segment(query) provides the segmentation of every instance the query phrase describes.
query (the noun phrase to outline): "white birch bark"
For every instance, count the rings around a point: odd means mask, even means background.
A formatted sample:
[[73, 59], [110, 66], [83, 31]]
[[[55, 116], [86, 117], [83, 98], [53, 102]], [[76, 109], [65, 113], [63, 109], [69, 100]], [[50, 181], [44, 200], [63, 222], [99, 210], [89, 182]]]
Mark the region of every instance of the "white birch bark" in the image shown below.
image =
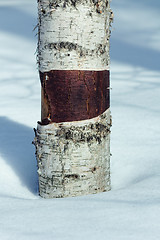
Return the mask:
[[39, 14], [39, 25], [40, 39], [38, 49], [39, 70], [42, 72], [59, 69], [60, 70], [109, 70], [109, 42], [110, 28], [109, 30], [111, 12], [108, 0], [67, 0], [69, 1], [61, 0], [57, 1], [43, 0], [39, 0], [38, 6]]
[[[110, 109], [108, 109], [102, 114], [94, 118], [88, 120], [69, 122], [55, 123], [53, 122], [47, 125], [43, 125], [38, 123], [34, 142], [36, 149], [36, 155], [38, 164], [39, 184], [40, 195], [45, 198], [75, 196], [100, 192], [110, 190], [110, 128], [111, 124]], [[43, 73], [53, 70], [87, 70], [96, 71], [109, 70], [109, 46], [110, 24], [111, 19], [109, 2], [105, 0], [38, 0], [39, 28], [38, 57], [39, 71]]]
[[38, 124], [36, 135], [34, 140], [36, 148], [36, 154], [38, 162], [39, 185], [40, 195], [45, 198], [62, 197], [75, 196], [87, 194], [91, 194], [110, 190], [110, 128], [111, 122], [109, 108], [105, 113], [93, 119], [74, 122], [54, 123], [44, 126]]

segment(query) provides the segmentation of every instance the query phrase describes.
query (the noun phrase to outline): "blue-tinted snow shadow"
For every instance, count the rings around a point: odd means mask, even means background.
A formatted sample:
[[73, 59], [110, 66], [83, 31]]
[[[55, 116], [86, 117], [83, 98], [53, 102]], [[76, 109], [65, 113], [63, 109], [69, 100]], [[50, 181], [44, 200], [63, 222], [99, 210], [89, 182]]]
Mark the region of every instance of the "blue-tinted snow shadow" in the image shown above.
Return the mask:
[[24, 125], [15, 122], [5, 117], [0, 117], [1, 134], [0, 135], [0, 152], [2, 156], [8, 165], [13, 169], [23, 185], [27, 187], [32, 193], [36, 193], [37, 191], [37, 180], [36, 161], [34, 152], [34, 146], [32, 145], [33, 137], [34, 139], [34, 134], [32, 129]]
[[143, 47], [130, 44], [118, 39], [118, 36], [117, 39], [115, 37], [111, 37], [111, 61], [113, 60], [125, 63], [126, 64], [130, 64], [136, 67], [142, 67], [151, 70], [155, 70], [160, 71], [160, 55], [159, 51], [153, 50]]
[[[11, 33], [17, 35], [21, 35], [22, 37], [34, 39], [34, 35], [35, 35], [32, 30], [33, 30], [35, 26], [37, 21], [35, 17], [32, 15], [15, 7], [7, 6], [0, 6], [0, 31], [3, 31]], [[35, 39], [36, 41], [36, 38]]]

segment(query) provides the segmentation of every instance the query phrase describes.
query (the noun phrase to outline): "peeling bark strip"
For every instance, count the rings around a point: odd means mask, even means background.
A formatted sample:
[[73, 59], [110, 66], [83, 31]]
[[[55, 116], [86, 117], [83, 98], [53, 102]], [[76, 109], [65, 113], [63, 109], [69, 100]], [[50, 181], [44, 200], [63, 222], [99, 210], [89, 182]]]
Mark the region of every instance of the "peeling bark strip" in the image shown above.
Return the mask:
[[110, 117], [110, 112], [109, 108], [106, 112], [95, 118], [88, 120], [73, 122], [57, 123], [53, 123], [43, 126], [38, 124], [34, 143], [36, 147], [36, 154], [38, 163], [39, 185], [40, 195], [45, 198], [62, 197], [75, 196], [87, 194], [91, 194], [110, 190], [110, 158], [109, 139], [111, 122]]
[[74, 70], [70, 71], [68, 70], [64, 71], [60, 70], [53, 70], [53, 71], [42, 73], [40, 71], [40, 76], [42, 87], [43, 93], [42, 100], [43, 104], [42, 111], [42, 124], [48, 124], [47, 119], [49, 115], [51, 122], [63, 122], [84, 120], [93, 118], [103, 113], [110, 106], [109, 89], [109, 71], [90, 71]]

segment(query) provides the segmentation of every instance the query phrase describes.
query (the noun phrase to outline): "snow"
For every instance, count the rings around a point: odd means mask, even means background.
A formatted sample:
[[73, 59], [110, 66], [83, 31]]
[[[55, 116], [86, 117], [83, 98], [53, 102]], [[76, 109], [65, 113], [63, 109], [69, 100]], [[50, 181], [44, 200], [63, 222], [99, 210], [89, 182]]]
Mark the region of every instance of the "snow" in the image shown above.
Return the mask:
[[0, 0], [0, 64], [1, 68], [0, 81], [0, 123], [1, 127], [0, 140], [0, 240], [26, 240], [31, 239], [35, 240], [54, 239], [58, 240], [81, 239], [104, 240], [108, 239], [115, 240], [158, 240], [160, 235], [159, 225], [160, 217], [160, 175], [159, 171], [160, 167], [160, 129], [159, 125], [160, 109], [159, 99], [160, 93], [160, 47], [159, 43], [160, 37], [160, 25], [159, 20], [160, 0], [136, 0], [112, 0], [112, 7], [115, 17], [111, 40], [111, 107], [113, 119], [113, 124], [111, 138], [111, 169], [112, 191], [99, 194], [73, 198], [44, 200], [37, 195], [37, 183], [36, 162], [34, 154], [35, 150], [31, 143], [34, 136], [33, 129], [40, 118], [40, 86], [34, 52], [36, 48], [36, 31], [32, 32], [37, 20], [36, 1], [26, 0]]

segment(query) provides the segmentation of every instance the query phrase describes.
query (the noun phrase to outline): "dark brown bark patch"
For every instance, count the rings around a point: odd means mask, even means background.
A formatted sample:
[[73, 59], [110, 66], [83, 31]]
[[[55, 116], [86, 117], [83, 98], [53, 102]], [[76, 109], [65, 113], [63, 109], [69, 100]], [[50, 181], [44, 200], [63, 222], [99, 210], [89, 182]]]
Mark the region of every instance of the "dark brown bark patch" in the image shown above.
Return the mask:
[[43, 95], [44, 97], [42, 105], [46, 104], [45, 109], [48, 109], [48, 112], [42, 113], [42, 124], [46, 125], [51, 122], [64, 122], [84, 120], [93, 118], [103, 113], [110, 105], [109, 82], [109, 70], [99, 71], [93, 71], [71, 70], [53, 70], [48, 72], [42, 73], [40, 71], [40, 78], [44, 94]]

